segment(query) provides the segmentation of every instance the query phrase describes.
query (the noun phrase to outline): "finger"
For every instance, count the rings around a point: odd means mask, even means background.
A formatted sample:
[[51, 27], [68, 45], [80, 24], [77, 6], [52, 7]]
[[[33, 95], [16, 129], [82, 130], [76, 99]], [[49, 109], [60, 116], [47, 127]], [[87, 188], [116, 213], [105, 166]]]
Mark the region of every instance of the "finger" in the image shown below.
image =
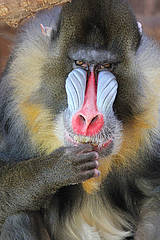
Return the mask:
[[76, 164], [82, 164], [87, 162], [90, 161], [98, 160], [99, 155], [98, 154], [97, 152], [93, 151], [91, 152], [85, 153], [78, 156], [77, 155]]
[[77, 147], [76, 152], [79, 154], [87, 152], [93, 151], [93, 146], [89, 144], [79, 144]]
[[98, 161], [91, 161], [93, 162], [88, 162], [81, 165], [81, 168], [80, 166], [81, 171], [85, 171], [93, 169], [97, 169], [99, 165]]
[[91, 178], [100, 176], [100, 171], [96, 169], [92, 170], [94, 169], [83, 172], [80, 176], [80, 181], [82, 182]]
[[77, 146], [66, 147], [66, 152], [67, 154], [78, 155], [82, 153], [93, 151], [93, 147], [89, 144], [80, 144]]

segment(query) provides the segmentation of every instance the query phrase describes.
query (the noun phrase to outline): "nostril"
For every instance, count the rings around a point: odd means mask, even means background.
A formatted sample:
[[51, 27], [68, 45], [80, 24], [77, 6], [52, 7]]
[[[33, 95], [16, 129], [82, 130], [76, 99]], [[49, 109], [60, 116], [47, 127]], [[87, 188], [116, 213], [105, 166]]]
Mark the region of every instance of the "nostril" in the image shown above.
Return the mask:
[[73, 131], [77, 134], [88, 136], [92, 136], [98, 134], [102, 128], [104, 124], [104, 121], [103, 114], [102, 114], [98, 112], [94, 112], [90, 111], [89, 113], [85, 114], [84, 113], [79, 111], [79, 112], [75, 114], [72, 118], [72, 125]]
[[83, 121], [85, 124], [86, 121], [83, 115], [79, 115], [79, 116], [80, 121]]
[[98, 115], [96, 116], [91, 120], [90, 124], [94, 124], [98, 119]]

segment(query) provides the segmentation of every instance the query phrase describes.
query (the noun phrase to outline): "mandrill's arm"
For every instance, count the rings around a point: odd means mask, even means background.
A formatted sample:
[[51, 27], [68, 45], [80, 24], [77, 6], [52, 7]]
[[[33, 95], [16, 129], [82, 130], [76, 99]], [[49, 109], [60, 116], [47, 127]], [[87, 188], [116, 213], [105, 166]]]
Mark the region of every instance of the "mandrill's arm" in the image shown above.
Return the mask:
[[146, 202], [142, 208], [140, 215], [140, 219], [135, 236], [134, 240], [160, 240], [160, 201], [160, 197], [157, 196], [150, 199]]
[[99, 175], [97, 157], [98, 159], [98, 154], [94, 152], [91, 146], [87, 145], [80, 145], [77, 147], [68, 147], [66, 148], [62, 147], [57, 150], [52, 154], [46, 157], [37, 158], [23, 161], [18, 163], [5, 166], [0, 168], [0, 222], [2, 225], [6, 218], [7, 217], [21, 211], [30, 210], [38, 210], [42, 205], [45, 199], [52, 194], [58, 189], [63, 186], [79, 183], [85, 180]]

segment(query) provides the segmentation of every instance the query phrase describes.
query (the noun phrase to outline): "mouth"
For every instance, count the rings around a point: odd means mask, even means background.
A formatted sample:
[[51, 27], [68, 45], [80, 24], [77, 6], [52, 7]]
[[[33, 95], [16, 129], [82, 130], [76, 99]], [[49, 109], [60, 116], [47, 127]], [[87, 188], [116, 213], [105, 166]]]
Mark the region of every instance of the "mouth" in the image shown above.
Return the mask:
[[96, 137], [92, 138], [94, 137], [87, 136], [75, 135], [71, 136], [70, 134], [66, 133], [65, 138], [66, 136], [67, 141], [71, 143], [76, 146], [79, 144], [88, 144], [92, 145], [95, 150], [99, 150], [100, 151], [108, 147], [109, 147], [109, 146], [112, 142], [113, 141], [112, 138], [106, 139], [108, 140], [102, 139], [96, 139]]

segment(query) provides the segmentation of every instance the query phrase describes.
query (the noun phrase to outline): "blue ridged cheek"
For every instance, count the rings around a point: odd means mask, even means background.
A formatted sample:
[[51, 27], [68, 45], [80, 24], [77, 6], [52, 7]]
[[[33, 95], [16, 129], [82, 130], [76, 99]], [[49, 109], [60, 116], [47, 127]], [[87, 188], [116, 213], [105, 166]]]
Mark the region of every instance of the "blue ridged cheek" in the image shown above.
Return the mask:
[[87, 73], [85, 70], [78, 68], [73, 70], [69, 73], [69, 74], [66, 80], [66, 86], [65, 84], [66, 89], [68, 105], [68, 109], [72, 112], [74, 112], [81, 108], [83, 104], [84, 100], [85, 94], [86, 85]]
[[103, 71], [99, 73], [98, 78], [97, 95], [97, 107], [99, 112], [102, 112], [109, 113], [113, 111], [113, 104], [115, 100], [117, 94], [118, 84], [115, 77], [111, 72], [107, 71]]

